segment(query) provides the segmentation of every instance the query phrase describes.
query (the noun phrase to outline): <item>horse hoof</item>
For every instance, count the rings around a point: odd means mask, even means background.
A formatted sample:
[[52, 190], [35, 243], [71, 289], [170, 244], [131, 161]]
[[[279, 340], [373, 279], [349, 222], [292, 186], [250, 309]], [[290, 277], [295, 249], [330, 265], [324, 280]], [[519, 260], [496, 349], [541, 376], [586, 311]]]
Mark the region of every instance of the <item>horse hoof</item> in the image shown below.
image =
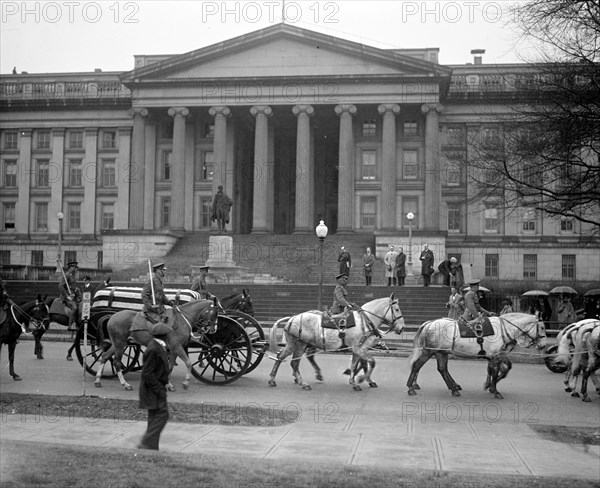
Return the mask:
[[499, 399], [503, 399], [503, 397], [501, 393], [497, 392], [494, 394], [494, 398]]
[[414, 388], [410, 388], [408, 391], [408, 395], [411, 396], [415, 396], [417, 394]]
[[102, 385], [101, 382], [97, 381], [94, 383], [95, 387], [99, 388], [103, 386]]
[[45, 359], [44, 358], [42, 354], [38, 354], [37, 357], [37, 359], [41, 360]]
[[455, 388], [456, 390], [461, 391], [462, 389], [463, 388], [459, 385], [456, 385]]
[[369, 383], [369, 387], [374, 388], [378, 388], [378, 385], [374, 382], [369, 382], [368, 385]]
[[319, 381], [323, 381], [323, 376], [321, 374], [317, 374], [316, 377], [317, 380]]
[[124, 389], [127, 391], [132, 391], [133, 389], [134, 388], [130, 385], [128, 384], [124, 386]]
[[268, 384], [271, 387], [275, 387], [277, 386], [275, 381], [274, 380], [270, 380], [269, 379]]
[[579, 393], [575, 392], [574, 392], [570, 394], [572, 395], [570, 396], [577, 398], [578, 398], [580, 397]]
[[73, 361], [73, 359], [69, 354], [66, 358], [67, 361]]
[[591, 400], [589, 396], [584, 396], [582, 399], [583, 402], [591, 402]]
[[189, 385], [185, 383], [183, 383], [182, 386], [184, 390], [187, 390], [189, 387]]
[[568, 388], [565, 388], [565, 392], [572, 392], [572, 389], [570, 387], [566, 387]]
[[301, 388], [304, 390], [308, 391], [312, 390], [312, 389], [310, 385], [305, 385]]
[[414, 390], [419, 390], [421, 389], [419, 385], [415, 383], [413, 385]]
[[19, 375], [15, 374], [12, 375], [14, 381], [21, 381], [22, 379]]
[[460, 392], [458, 390], [454, 389], [453, 391], [452, 389], [452, 396], [456, 396], [455, 397], [461, 396]]
[[354, 385], [353, 388], [354, 391], [362, 391], [362, 388], [358, 385]]
[[350, 375], [350, 369], [349, 368], [347, 369], [342, 373], [345, 375]]

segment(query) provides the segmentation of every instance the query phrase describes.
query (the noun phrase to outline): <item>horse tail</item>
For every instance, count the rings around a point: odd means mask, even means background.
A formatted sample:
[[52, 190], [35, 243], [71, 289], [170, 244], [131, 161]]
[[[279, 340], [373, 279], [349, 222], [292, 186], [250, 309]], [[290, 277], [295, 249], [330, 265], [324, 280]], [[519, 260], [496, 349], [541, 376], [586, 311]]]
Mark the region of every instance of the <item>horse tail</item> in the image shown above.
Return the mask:
[[413, 340], [413, 349], [409, 358], [409, 364], [412, 368], [412, 364], [420, 357], [422, 353], [421, 340], [421, 334], [425, 327], [429, 325], [432, 321], [427, 321], [421, 325], [417, 331], [415, 336]]
[[277, 347], [277, 331], [281, 323], [286, 322], [292, 317], [288, 316], [277, 320], [271, 328], [269, 335], [269, 351], [275, 354], [279, 353], [278, 352]]

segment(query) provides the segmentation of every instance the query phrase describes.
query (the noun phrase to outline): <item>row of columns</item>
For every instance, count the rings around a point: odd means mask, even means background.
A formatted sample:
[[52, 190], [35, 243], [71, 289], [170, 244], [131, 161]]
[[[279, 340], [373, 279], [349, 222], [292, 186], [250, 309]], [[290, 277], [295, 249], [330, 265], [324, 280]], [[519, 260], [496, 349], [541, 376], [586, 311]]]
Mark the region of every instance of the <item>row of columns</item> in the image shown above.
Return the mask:
[[[254, 183], [252, 233], [271, 233], [274, 228], [274, 162], [273, 129], [268, 122], [274, 111], [268, 105], [251, 106], [250, 113], [255, 117]], [[314, 136], [311, 120], [316, 111], [312, 105], [296, 105], [291, 110], [297, 118], [295, 226], [296, 233], [312, 233], [314, 225]], [[133, 120], [132, 162], [144, 177], [132, 179], [130, 199], [130, 229], [153, 228], [154, 168], [154, 157], [149, 154], [146, 128], [144, 119], [148, 114], [147, 108], [136, 108], [129, 110]], [[340, 120], [339, 133], [338, 233], [352, 232], [354, 228], [354, 188], [355, 174], [353, 116], [358, 112], [354, 104], [340, 104], [334, 108]], [[381, 213], [384, 230], [396, 229], [396, 182], [397, 178], [396, 131], [396, 117], [401, 110], [398, 104], [381, 104], [377, 109], [382, 118], [382, 170]], [[441, 188], [439, 173], [439, 114], [442, 108], [436, 104], [424, 104], [421, 111], [426, 115], [425, 138], [425, 177], [424, 228], [434, 230], [439, 229], [439, 208]], [[191, 196], [186, 194], [186, 120], [190, 113], [187, 107], [171, 107], [167, 112], [173, 119], [173, 146], [171, 164], [173, 191], [171, 196], [172, 226], [173, 230], [184, 230], [186, 223], [186, 202]], [[221, 184], [230, 195], [233, 189], [233, 178], [227, 178], [233, 171], [233, 158], [228, 147], [228, 119], [232, 114], [228, 106], [217, 106], [209, 108], [209, 114], [214, 117], [214, 158], [216, 169], [213, 179], [213, 194]]]

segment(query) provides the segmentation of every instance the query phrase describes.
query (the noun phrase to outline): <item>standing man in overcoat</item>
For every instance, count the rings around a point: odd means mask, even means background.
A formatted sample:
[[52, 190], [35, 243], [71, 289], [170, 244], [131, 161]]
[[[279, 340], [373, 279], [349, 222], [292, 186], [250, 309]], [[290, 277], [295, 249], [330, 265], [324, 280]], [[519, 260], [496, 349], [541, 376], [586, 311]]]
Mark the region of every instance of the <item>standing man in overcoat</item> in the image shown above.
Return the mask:
[[424, 286], [429, 286], [431, 282], [431, 276], [433, 273], [434, 255], [432, 251], [428, 248], [428, 244], [425, 244], [423, 249], [421, 252], [419, 259], [421, 261], [422, 265], [421, 275], [423, 276], [423, 280]]
[[406, 264], [406, 256], [403, 252], [403, 248], [401, 246], [396, 257], [396, 261], [395, 268], [398, 282], [398, 286], [402, 286], [405, 285], [406, 269], [405, 262]]
[[385, 276], [388, 282], [386, 286], [391, 286], [393, 281], [394, 287], [396, 284], [396, 260], [397, 254], [394, 249], [394, 245], [390, 245], [389, 250], [386, 254], [384, 258], [385, 270]]
[[375, 264], [375, 257], [371, 252], [371, 248], [367, 246], [366, 252], [363, 256], [364, 274], [365, 274], [366, 286], [370, 286], [372, 282], [372, 275], [373, 267]]
[[140, 385], [139, 390], [139, 408], [148, 410], [147, 429], [138, 446], [139, 449], [158, 450], [160, 436], [169, 419], [166, 386], [169, 380], [169, 374], [170, 368], [165, 334], [153, 338], [144, 351]]
[[342, 273], [349, 277], [349, 271], [351, 267], [351, 257], [350, 253], [346, 250], [344, 246], [342, 246], [340, 252], [338, 256], [339, 268], [339, 273]]

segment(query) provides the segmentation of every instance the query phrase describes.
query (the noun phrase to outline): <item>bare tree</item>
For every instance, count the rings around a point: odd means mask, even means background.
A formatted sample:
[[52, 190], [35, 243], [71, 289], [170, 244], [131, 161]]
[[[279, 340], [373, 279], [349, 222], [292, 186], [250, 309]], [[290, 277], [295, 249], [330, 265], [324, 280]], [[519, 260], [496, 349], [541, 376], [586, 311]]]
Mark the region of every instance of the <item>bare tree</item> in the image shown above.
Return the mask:
[[492, 131], [469, 134], [469, 152], [467, 156], [472, 200], [488, 199], [492, 195], [508, 209], [531, 208], [550, 216], [565, 217], [587, 223], [594, 234], [600, 234], [600, 64], [600, 2], [579, 0], [532, 0], [519, 6], [514, 14], [524, 35], [538, 41], [540, 59], [529, 64], [529, 75], [516, 78], [514, 89], [518, 95], [510, 109], [511, 113]]

